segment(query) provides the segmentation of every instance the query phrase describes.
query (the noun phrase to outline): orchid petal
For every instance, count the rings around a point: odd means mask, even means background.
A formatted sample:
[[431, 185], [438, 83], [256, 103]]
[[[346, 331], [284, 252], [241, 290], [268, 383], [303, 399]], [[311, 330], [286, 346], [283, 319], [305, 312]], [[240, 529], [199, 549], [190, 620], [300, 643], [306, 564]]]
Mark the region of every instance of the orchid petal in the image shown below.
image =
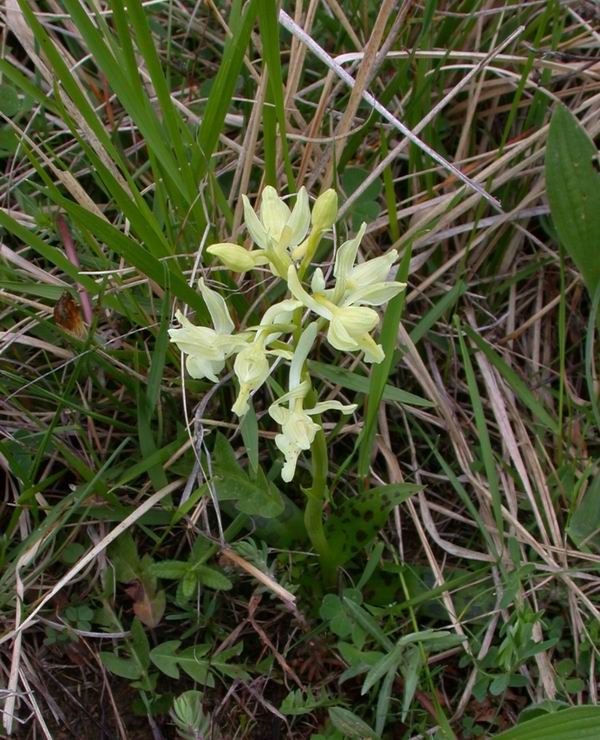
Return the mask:
[[290, 210], [283, 200], [278, 196], [276, 190], [271, 186], [266, 186], [263, 191], [261, 199], [260, 214], [260, 219], [267, 233], [275, 242], [279, 241], [283, 230], [290, 218]]
[[295, 204], [293, 208], [287, 224], [291, 231], [290, 239], [286, 246], [296, 247], [304, 239], [308, 231], [311, 217], [307, 191], [303, 185], [298, 193]]
[[332, 400], [330, 401], [318, 402], [313, 409], [304, 411], [309, 415], [314, 415], [323, 413], [329, 410], [337, 410], [344, 414], [351, 414], [358, 408], [358, 404], [343, 404], [338, 401]]
[[261, 326], [265, 326], [273, 324], [285, 323], [289, 322], [295, 310], [301, 307], [302, 303], [298, 300], [292, 299], [286, 299], [269, 307], [264, 314], [260, 324]]
[[244, 218], [246, 227], [253, 241], [261, 248], [266, 249], [270, 246], [270, 243], [268, 234], [251, 205], [246, 195], [242, 195], [243, 206], [244, 210]]
[[352, 336], [356, 336], [372, 330], [377, 324], [379, 320], [379, 315], [372, 309], [366, 307], [352, 306], [338, 308], [335, 312], [334, 317], [337, 321], [341, 321]]
[[284, 454], [285, 460], [281, 475], [284, 482], [291, 482], [294, 476], [297, 463], [297, 460], [301, 450], [291, 443], [289, 439], [284, 434], [280, 434], [275, 436], [275, 443], [279, 450]]
[[387, 281], [392, 266], [397, 259], [398, 255], [397, 250], [392, 250], [388, 253], [366, 261], [353, 267], [348, 278], [349, 282], [353, 285], [360, 286], [364, 286]]
[[303, 332], [298, 342], [290, 368], [289, 375], [289, 389], [293, 390], [301, 385], [301, 376], [302, 370], [314, 343], [318, 332], [317, 322], [312, 322]]
[[325, 290], [325, 279], [321, 268], [316, 268], [313, 273], [311, 281], [311, 290], [313, 294], [318, 293], [323, 293]]
[[242, 417], [247, 412], [249, 408], [249, 403], [250, 389], [247, 385], [242, 385], [239, 392], [235, 402], [232, 407], [232, 411], [239, 417]]
[[349, 293], [344, 303], [349, 303], [360, 306], [361, 305], [380, 306], [390, 300], [406, 288], [406, 283], [394, 282], [378, 283], [371, 285], [366, 285], [362, 288], [358, 288]]
[[329, 325], [327, 333], [327, 340], [330, 345], [336, 349], [346, 352], [358, 351], [359, 347], [355, 339], [350, 335], [342, 322], [334, 318]]
[[177, 321], [181, 324], [181, 328], [172, 328], [168, 330], [169, 335], [172, 341], [177, 344], [180, 350], [187, 354], [197, 354], [203, 352], [218, 358], [219, 354], [216, 345], [216, 339], [217, 335], [215, 331], [208, 327], [193, 325], [179, 310], [176, 314]]
[[231, 334], [235, 328], [224, 299], [221, 295], [207, 286], [201, 277], [198, 282], [199, 287], [212, 319], [215, 329], [218, 334]]
[[366, 223], [363, 222], [356, 236], [352, 239], [345, 242], [339, 249], [336, 256], [334, 271], [334, 276], [338, 280], [345, 280], [349, 275], [355, 262], [359, 246], [366, 230]]
[[332, 311], [316, 300], [305, 291], [298, 278], [297, 273], [293, 265], [289, 265], [287, 277], [288, 286], [292, 295], [304, 305], [309, 308], [315, 313], [329, 320], [332, 316]]
[[186, 359], [186, 369], [191, 378], [198, 379], [207, 378], [216, 384], [218, 380], [217, 374], [222, 371], [225, 363], [224, 360], [211, 361], [206, 358], [199, 355], [188, 355]]
[[[269, 407], [268, 412], [274, 419], [280, 423], [278, 419], [276, 419], [272, 412], [277, 408], [283, 408], [283, 404], [292, 401], [305, 398], [311, 387], [309, 381], [303, 381], [302, 383], [290, 390], [279, 398]], [[285, 409], [286, 413], [290, 413]]]

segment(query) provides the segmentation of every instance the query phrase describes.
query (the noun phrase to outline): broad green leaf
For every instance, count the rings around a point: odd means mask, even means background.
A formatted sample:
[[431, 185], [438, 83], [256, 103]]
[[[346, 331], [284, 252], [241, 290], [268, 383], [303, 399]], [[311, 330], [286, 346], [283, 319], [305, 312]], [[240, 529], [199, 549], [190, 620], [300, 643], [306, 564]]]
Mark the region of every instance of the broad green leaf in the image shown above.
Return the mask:
[[596, 475], [584, 495], [578, 503], [567, 527], [567, 532], [572, 541], [581, 549], [588, 550], [592, 548], [597, 551], [600, 549], [600, 475]]
[[349, 617], [340, 598], [337, 594], [326, 594], [323, 598], [319, 611], [320, 617], [327, 622], [331, 631], [340, 638], [345, 638], [351, 635], [353, 623]]
[[404, 649], [403, 645], [396, 645], [393, 650], [386, 655], [374, 666], [370, 669], [365, 678], [361, 691], [362, 695], [366, 694], [381, 678], [391, 670], [396, 671], [399, 663], [402, 658]]
[[339, 682], [340, 685], [346, 681], [354, 679], [355, 677], [365, 673], [382, 658], [382, 653], [378, 651], [364, 651], [359, 649], [353, 644], [346, 642], [338, 642], [337, 647], [343, 659], [349, 664], [349, 668], [340, 675]]
[[109, 671], [115, 675], [130, 680], [135, 680], [141, 677], [143, 672], [141, 668], [137, 662], [130, 658], [123, 658], [112, 653], [100, 652], [99, 654], [102, 662]]
[[359, 717], [349, 710], [339, 707], [331, 707], [329, 710], [329, 716], [333, 725], [348, 738], [359, 740], [377, 740], [378, 737], [372, 728]]
[[155, 666], [161, 671], [168, 676], [175, 679], [179, 679], [180, 673], [177, 665], [178, 659], [176, 652], [182, 642], [178, 640], [172, 640], [160, 644], [150, 651], [150, 659]]
[[401, 671], [404, 678], [405, 682], [402, 710], [402, 721], [404, 721], [409, 710], [418, 684], [418, 680], [422, 665], [422, 654], [416, 645], [410, 645], [406, 651], [405, 655], [407, 656], [405, 661], [401, 667]]
[[[369, 393], [371, 381], [369, 377], [338, 367], [316, 361], [309, 361], [309, 368], [318, 376], [320, 376], [345, 388], [366, 394]], [[409, 405], [428, 408], [432, 407], [434, 404], [428, 400], [421, 397], [388, 384], [385, 384], [383, 392], [383, 400], [389, 401], [393, 401]]]
[[[347, 167], [344, 171], [341, 177], [342, 186], [348, 196], [355, 192], [363, 183], [370, 173], [368, 170], [360, 167]], [[383, 186], [382, 180], [377, 178], [362, 192], [356, 203], [372, 201], [377, 201], [381, 194]]]
[[186, 572], [190, 567], [189, 563], [185, 561], [165, 560], [166, 561], [157, 562], [152, 564], [149, 569], [152, 574], [157, 577], [169, 580], [176, 580], [182, 578]]
[[233, 448], [225, 436], [219, 431], [217, 431], [213, 452], [214, 465], [226, 470], [244, 475], [246, 474], [238, 460]]
[[213, 481], [218, 498], [223, 501], [235, 500], [237, 509], [244, 514], [266, 518], [276, 517], [284, 511], [284, 503], [280, 492], [272, 482], [268, 480], [259, 467], [256, 481], [250, 481], [240, 468], [235, 469], [227, 468], [214, 464], [213, 469], [215, 476]]
[[350, 614], [366, 632], [370, 634], [386, 651], [391, 652], [394, 648], [394, 644], [385, 634], [374, 617], [361, 606], [351, 599], [344, 597], [344, 604]]
[[240, 430], [252, 472], [256, 474], [258, 469], [259, 451], [258, 424], [256, 414], [251, 404], [248, 410], [243, 417], [240, 423]]
[[284, 494], [280, 494], [285, 508], [276, 518], [267, 518], [260, 516], [252, 517], [255, 535], [272, 546], [283, 549], [288, 549], [295, 545], [306, 542], [307, 537], [303, 513], [297, 505]]
[[11, 118], [17, 114], [20, 108], [19, 99], [13, 86], [3, 83], [0, 86], [0, 112], [9, 118]]
[[131, 628], [133, 654], [143, 672], [147, 671], [150, 663], [149, 653], [150, 649], [148, 639], [139, 619], [134, 619]]
[[[354, 231], [358, 229], [363, 221], [369, 223], [376, 219], [379, 215], [381, 210], [379, 199], [383, 185], [382, 179], [378, 178], [373, 181], [351, 206], [352, 224]], [[349, 196], [359, 188], [370, 173], [365, 169], [358, 167], [346, 167], [341, 177], [342, 185], [344, 192]]]
[[181, 652], [178, 657], [179, 667], [187, 673], [194, 680], [203, 685], [210, 687], [214, 687], [214, 680], [209, 672], [209, 660], [205, 657], [209, 649], [209, 645], [199, 645], [190, 647]]
[[187, 601], [195, 594], [198, 583], [197, 575], [190, 569], [184, 575], [180, 583], [182, 595], [184, 600]]
[[249, 681], [251, 677], [247, 672], [242, 665], [229, 662], [231, 658], [239, 656], [243, 650], [243, 642], [240, 642], [230, 648], [222, 651], [210, 659], [210, 668], [219, 672], [222, 674], [231, 678], [237, 678], [244, 681]]
[[109, 555], [116, 573], [117, 582], [128, 583], [138, 578], [140, 570], [140, 564], [137, 552], [137, 547], [131, 534], [128, 530], [120, 536], [109, 549]]
[[284, 503], [280, 492], [276, 485], [267, 479], [261, 467], [258, 470], [257, 479], [250, 496], [238, 499], [237, 504], [238, 510], [249, 515], [259, 515], [265, 518], [271, 518], [279, 516], [284, 511]]
[[600, 706], [583, 705], [566, 709], [529, 720], [495, 736], [499, 740], [575, 740], [597, 740], [600, 726]]
[[420, 490], [421, 486], [410, 484], [393, 484], [386, 486], [380, 486], [343, 501], [328, 518], [325, 529], [333, 563], [337, 566], [344, 564], [369, 544], [384, 525], [392, 508], [406, 500]]
[[170, 458], [173, 453], [180, 448], [185, 439], [187, 439], [187, 434], [179, 435], [179, 436], [171, 442], [144, 459], [136, 462], [128, 469], [121, 473], [118, 481], [114, 488], [119, 488], [145, 474], [149, 469], [155, 465], [160, 465]]
[[378, 693], [376, 712], [376, 725], [375, 730], [378, 735], [382, 734], [387, 721], [392, 692], [396, 676], [396, 670], [393, 666], [385, 676]]
[[552, 219], [561, 242], [580, 271], [592, 298], [600, 281], [600, 180], [598, 150], [575, 116], [561, 104], [553, 113], [547, 141], [545, 166], [546, 184]]
[[206, 587], [217, 590], [231, 590], [233, 583], [223, 573], [213, 568], [203, 565], [196, 565], [193, 569], [195, 574], [200, 582]]
[[79, 543], [73, 542], [67, 544], [61, 552], [61, 561], [66, 564], [71, 565], [77, 562], [77, 560], [83, 556], [86, 550], [84, 546]]

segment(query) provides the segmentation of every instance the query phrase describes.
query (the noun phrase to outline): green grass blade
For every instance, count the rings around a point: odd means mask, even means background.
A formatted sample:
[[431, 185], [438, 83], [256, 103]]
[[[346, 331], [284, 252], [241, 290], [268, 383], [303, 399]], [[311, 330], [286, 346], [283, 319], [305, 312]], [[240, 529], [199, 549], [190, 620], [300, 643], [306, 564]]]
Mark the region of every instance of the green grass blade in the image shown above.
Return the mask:
[[537, 400], [526, 384], [513, 369], [509, 367], [496, 351], [476, 332], [470, 326], [464, 325], [463, 330], [469, 338], [485, 355], [521, 401], [536, 417], [545, 427], [555, 434], [559, 432], [558, 422], [547, 412], [541, 402]]
[[[138, 243], [125, 235], [109, 223], [79, 205], [63, 199], [61, 204], [69, 214], [94, 235], [123, 257], [127, 263], [135, 267], [143, 274], [155, 282], [164, 290], [170, 287], [166, 284], [163, 264]], [[205, 321], [209, 318], [205, 305], [199, 293], [189, 286], [181, 276], [172, 269], [172, 261], [169, 260], [170, 286], [173, 293], [182, 303], [186, 303], [196, 311], [198, 317]]]
[[503, 520], [501, 510], [501, 500], [494, 455], [480, 395], [469, 351], [466, 345], [463, 334], [464, 329], [456, 316], [455, 323], [470, 397], [478, 435], [479, 448], [492, 498], [492, 506], [497, 529], [501, 535], [503, 531]]
[[220, 66], [209, 95], [198, 136], [199, 145], [204, 157], [199, 164], [199, 177], [203, 177], [209, 169], [209, 163], [218, 141], [219, 134], [222, 130], [228, 108], [230, 104], [257, 13], [257, 0], [249, 0], [244, 7], [244, 13], [241, 12], [242, 4], [240, 0], [234, 0], [230, 14], [229, 25], [232, 35], [227, 39]]
[[[396, 344], [398, 327], [402, 316], [405, 298], [405, 291], [403, 291], [390, 301], [385, 312], [381, 334], [381, 343], [385, 353], [385, 359], [372, 369], [364, 431], [361, 437], [359, 449], [358, 472], [361, 477], [367, 476], [373, 444], [377, 428], [377, 416], [379, 412], [379, 408], [392, 366]], [[411, 247], [407, 244], [396, 275], [396, 280], [406, 282], [410, 265]]]
[[279, 26], [277, 16], [278, 11], [277, 4], [269, 0], [258, 0], [258, 14], [261, 37], [263, 45], [263, 55], [268, 71], [268, 82], [279, 128], [282, 153], [288, 181], [288, 188], [290, 192], [296, 191], [295, 179], [293, 173], [289, 156], [289, 151], [286, 133], [286, 119], [283, 94], [284, 88], [281, 66], [281, 52], [279, 40]]

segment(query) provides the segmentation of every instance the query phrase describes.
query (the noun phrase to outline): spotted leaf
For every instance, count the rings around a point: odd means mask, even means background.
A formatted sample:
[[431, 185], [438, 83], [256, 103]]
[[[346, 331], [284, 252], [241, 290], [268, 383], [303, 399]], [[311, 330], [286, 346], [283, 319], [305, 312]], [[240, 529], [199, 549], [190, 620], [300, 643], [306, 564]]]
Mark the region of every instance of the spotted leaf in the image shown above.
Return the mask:
[[422, 488], [416, 484], [393, 484], [373, 488], [354, 497], [343, 501], [327, 519], [326, 534], [330, 549], [331, 556], [336, 566], [344, 564], [369, 544], [384, 525], [392, 508], [406, 500]]

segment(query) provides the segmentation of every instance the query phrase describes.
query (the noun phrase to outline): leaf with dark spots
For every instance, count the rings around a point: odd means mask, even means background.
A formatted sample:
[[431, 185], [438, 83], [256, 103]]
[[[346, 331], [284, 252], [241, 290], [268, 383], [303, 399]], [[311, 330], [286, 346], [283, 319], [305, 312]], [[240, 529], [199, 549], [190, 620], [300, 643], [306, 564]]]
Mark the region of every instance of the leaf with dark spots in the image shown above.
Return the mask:
[[350, 499], [343, 501], [329, 517], [326, 524], [326, 535], [330, 549], [330, 556], [336, 566], [342, 565], [367, 546], [385, 524], [391, 509], [405, 500], [422, 488], [413, 484], [393, 484], [386, 486], [379, 486]]

